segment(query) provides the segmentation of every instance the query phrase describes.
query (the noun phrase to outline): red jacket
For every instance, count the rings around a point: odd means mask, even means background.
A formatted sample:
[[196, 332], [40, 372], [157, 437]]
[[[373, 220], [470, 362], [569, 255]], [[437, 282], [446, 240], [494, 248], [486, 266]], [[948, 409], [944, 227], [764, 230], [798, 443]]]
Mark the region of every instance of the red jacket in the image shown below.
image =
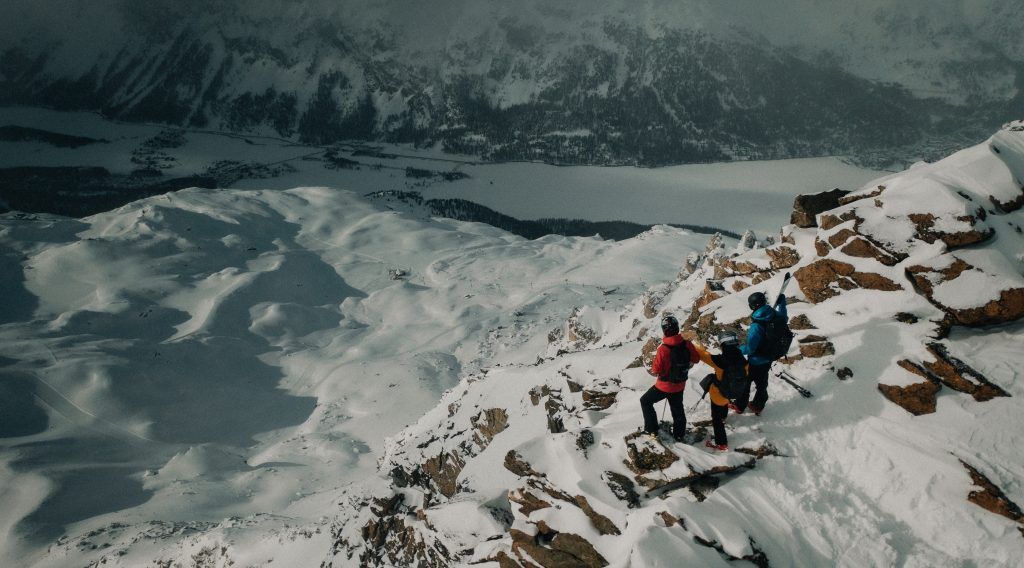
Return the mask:
[[684, 343], [689, 351], [691, 365], [698, 363], [700, 360], [700, 355], [691, 343], [685, 340], [680, 334], [665, 337], [662, 344], [658, 348], [651, 370], [653, 374], [659, 377], [654, 386], [659, 390], [666, 393], [675, 393], [683, 391], [686, 385], [685, 381], [681, 383], [671, 383], [661, 379], [668, 376], [670, 362], [670, 357], [669, 346], [674, 346]]

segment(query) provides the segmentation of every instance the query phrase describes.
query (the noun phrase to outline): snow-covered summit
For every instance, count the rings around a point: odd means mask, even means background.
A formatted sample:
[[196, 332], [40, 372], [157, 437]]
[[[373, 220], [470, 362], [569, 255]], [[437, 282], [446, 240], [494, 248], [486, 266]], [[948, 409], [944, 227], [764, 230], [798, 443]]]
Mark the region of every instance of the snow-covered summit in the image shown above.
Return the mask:
[[[36, 566], [147, 564], [345, 566], [650, 566], [659, 565], [932, 566], [970, 562], [1012, 567], [1024, 552], [1019, 414], [1024, 246], [1018, 168], [1023, 133], [1012, 123], [983, 144], [865, 185], [770, 239], [708, 240], [664, 225], [621, 242], [555, 237], [527, 241], [487, 226], [388, 211], [349, 193], [319, 187], [270, 192], [185, 190], [78, 221], [6, 215], [1, 224], [7, 270], [2, 284], [25, 308], [4, 312], [2, 361], [17, 401], [42, 401], [4, 432], [3, 475], [2, 509], [7, 555]], [[685, 322], [685, 334], [713, 349], [715, 333], [748, 325], [747, 293], [777, 291], [785, 271], [795, 275], [788, 306], [797, 339], [787, 361], [777, 363], [814, 394], [807, 399], [774, 378], [764, 414], [728, 417], [730, 453], [711, 454], [701, 444], [709, 429], [706, 401], [690, 412], [687, 443], [639, 438], [639, 398], [653, 381], [643, 369], [658, 343], [658, 319], [669, 311]], [[689, 411], [699, 398], [692, 380], [684, 401]]]

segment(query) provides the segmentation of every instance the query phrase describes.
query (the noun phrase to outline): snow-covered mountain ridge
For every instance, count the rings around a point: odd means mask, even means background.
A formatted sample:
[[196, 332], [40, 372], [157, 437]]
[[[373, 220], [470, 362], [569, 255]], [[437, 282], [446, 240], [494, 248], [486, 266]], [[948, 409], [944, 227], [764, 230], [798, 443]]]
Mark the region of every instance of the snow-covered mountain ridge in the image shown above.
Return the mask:
[[115, 0], [70, 3], [64, 11], [43, 10], [28, 0], [1, 6], [0, 102], [102, 111], [111, 117], [295, 137], [307, 142], [370, 139], [444, 145], [447, 150], [481, 155], [492, 160], [537, 159], [560, 163], [661, 165], [671, 163], [849, 154], [878, 163], [898, 151], [930, 156], [981, 138], [1020, 108], [1023, 57], [1017, 44], [1024, 15], [1019, 4], [993, 1], [882, 2], [632, 2], [505, 3], [452, 0], [408, 6], [408, 2], [216, 2], [199, 9], [187, 2], [147, 2], [144, 8]]
[[[1021, 509], [1024, 460], [1017, 447], [1023, 277], [1024, 129], [1016, 122], [978, 146], [875, 182], [802, 214], [769, 249], [749, 238], [734, 246], [662, 227], [618, 243], [556, 237], [527, 241], [482, 225], [427, 220], [380, 209], [353, 195], [323, 188], [270, 192], [184, 190], [79, 221], [5, 215], [2, 226], [5, 297], [15, 299], [3, 313], [5, 400], [26, 405], [5, 423], [2, 454], [4, 558], [34, 566], [123, 565], [529, 566], [726, 565], [741, 559], [757, 565], [931, 566], [970, 561], [1011, 567], [1024, 550]], [[800, 350], [783, 366], [815, 395], [806, 400], [775, 379], [765, 414], [730, 416], [728, 454], [708, 454], [699, 442], [708, 429], [706, 402], [690, 413], [695, 444], [638, 440], [639, 397], [651, 382], [641, 366], [654, 350], [657, 319], [668, 311], [687, 321], [687, 334], [707, 343], [718, 330], [744, 328], [747, 292], [776, 290], [784, 270], [797, 276], [789, 303]]]
[[[417, 424], [390, 441], [379, 468], [392, 484], [360, 497], [376, 504], [334, 528], [336, 566], [350, 559], [364, 565], [608, 566], [723, 565], [742, 559], [757, 565], [930, 566], [970, 562], [1013, 567], [1024, 550], [1021, 480], [1024, 463], [1015, 443], [1022, 426], [1014, 398], [1024, 395], [1020, 380], [1024, 277], [1022, 223], [1024, 128], [1016, 122], [982, 145], [877, 181], [812, 217], [815, 225], [786, 227], [783, 245], [729, 253], [717, 239], [691, 258], [677, 280], [644, 296], [617, 317], [583, 309], [557, 333], [544, 361], [469, 375]], [[638, 439], [639, 399], [651, 380], [639, 366], [659, 342], [650, 336], [662, 312], [688, 315], [689, 335], [706, 343], [718, 330], [741, 330], [747, 322], [746, 292], [776, 290], [785, 270], [793, 270], [800, 289], [789, 301], [799, 352], [782, 365], [815, 395], [804, 400], [782, 382], [773, 382], [768, 410], [760, 417], [731, 415], [727, 423], [733, 452], [712, 456], [700, 445]], [[708, 435], [708, 411], [703, 404], [690, 419], [697, 441]]]

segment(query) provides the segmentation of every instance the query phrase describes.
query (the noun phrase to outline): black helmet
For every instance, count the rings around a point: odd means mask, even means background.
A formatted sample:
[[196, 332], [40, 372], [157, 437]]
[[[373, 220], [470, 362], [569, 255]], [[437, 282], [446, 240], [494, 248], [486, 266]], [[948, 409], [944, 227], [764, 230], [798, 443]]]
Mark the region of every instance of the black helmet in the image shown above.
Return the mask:
[[748, 296], [748, 305], [751, 310], [756, 310], [761, 307], [767, 304], [767, 298], [763, 292], [754, 292]]
[[672, 315], [665, 315], [661, 321], [661, 326], [664, 336], [671, 336], [679, 333], [679, 323], [676, 317]]

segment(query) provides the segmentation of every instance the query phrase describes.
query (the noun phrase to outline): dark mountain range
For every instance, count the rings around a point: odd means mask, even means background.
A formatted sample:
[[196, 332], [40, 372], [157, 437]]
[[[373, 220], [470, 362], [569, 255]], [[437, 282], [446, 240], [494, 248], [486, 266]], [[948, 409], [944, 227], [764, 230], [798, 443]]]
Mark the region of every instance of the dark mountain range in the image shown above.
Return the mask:
[[559, 163], [659, 165], [673, 163], [846, 154], [875, 165], [909, 153], [925, 157], [982, 137], [1024, 107], [1024, 55], [1010, 41], [1024, 26], [1021, 8], [996, 4], [950, 2], [847, 8], [830, 4], [731, 2], [712, 7], [696, 3], [610, 3], [597, 8], [575, 2], [557, 10], [536, 2], [514, 7], [461, 1], [427, 3], [408, 9], [393, 1], [363, 7], [355, 3], [185, 3], [70, 2], [64, 13], [43, 12], [35, 3], [16, 2], [0, 10], [6, 22], [0, 52], [0, 104], [40, 105], [64, 109], [95, 110], [117, 119], [275, 135], [316, 143], [360, 139], [433, 145], [494, 160], [541, 160]]

